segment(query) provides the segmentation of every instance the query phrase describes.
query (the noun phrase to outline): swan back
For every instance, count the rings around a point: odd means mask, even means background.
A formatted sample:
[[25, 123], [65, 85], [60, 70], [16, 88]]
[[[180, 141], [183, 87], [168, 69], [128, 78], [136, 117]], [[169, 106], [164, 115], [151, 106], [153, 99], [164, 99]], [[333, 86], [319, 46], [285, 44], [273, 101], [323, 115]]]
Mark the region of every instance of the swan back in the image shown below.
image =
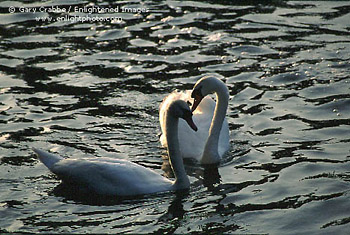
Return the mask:
[[59, 176], [64, 182], [71, 182], [98, 194], [103, 195], [117, 195], [121, 196], [147, 194], [162, 191], [172, 190], [173, 182], [150, 169], [129, 161], [122, 159], [114, 159], [102, 157], [98, 158], [66, 159], [55, 164], [51, 171]]

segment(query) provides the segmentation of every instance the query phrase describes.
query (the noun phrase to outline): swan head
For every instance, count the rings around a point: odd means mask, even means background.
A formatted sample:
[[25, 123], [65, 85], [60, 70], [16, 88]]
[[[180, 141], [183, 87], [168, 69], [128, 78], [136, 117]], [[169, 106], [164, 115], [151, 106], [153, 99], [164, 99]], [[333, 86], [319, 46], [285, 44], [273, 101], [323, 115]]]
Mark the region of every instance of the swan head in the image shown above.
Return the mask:
[[198, 130], [197, 126], [194, 123], [192, 117], [192, 111], [191, 111], [189, 106], [185, 101], [181, 100], [177, 100], [173, 102], [172, 102], [168, 108], [168, 111], [170, 115], [176, 118], [180, 118], [184, 119], [193, 130], [196, 131]]
[[192, 112], [195, 110], [205, 96], [213, 93], [216, 92], [218, 85], [221, 86], [223, 83], [224, 87], [226, 85], [219, 79], [215, 77], [211, 76], [206, 76], [197, 81], [197, 82], [194, 86], [191, 94], [191, 98], [194, 98], [194, 103], [192, 107]]

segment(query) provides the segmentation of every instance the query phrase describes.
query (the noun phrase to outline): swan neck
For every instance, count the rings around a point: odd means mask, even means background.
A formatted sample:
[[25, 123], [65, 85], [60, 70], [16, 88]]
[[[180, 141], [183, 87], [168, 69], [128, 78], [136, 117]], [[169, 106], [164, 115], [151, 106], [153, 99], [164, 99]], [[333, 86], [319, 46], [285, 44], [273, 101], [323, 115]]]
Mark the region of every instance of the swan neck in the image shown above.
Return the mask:
[[212, 123], [210, 128], [209, 135], [215, 135], [219, 136], [221, 131], [222, 125], [226, 115], [228, 104], [229, 97], [228, 90], [224, 84], [224, 87], [219, 87], [222, 89], [218, 89], [216, 92], [217, 103], [214, 112]]
[[220, 157], [218, 151], [218, 147], [219, 139], [223, 123], [225, 118], [228, 105], [229, 95], [228, 89], [224, 83], [220, 83], [215, 90], [216, 98], [217, 102], [215, 107], [214, 114], [209, 131], [209, 135], [207, 140], [203, 154], [202, 160], [202, 164], [211, 164], [220, 162]]
[[174, 185], [176, 189], [184, 189], [189, 187], [190, 186], [190, 182], [185, 170], [182, 157], [181, 156], [178, 137], [178, 125], [179, 119], [167, 114], [166, 121], [166, 137], [168, 145], [168, 151], [170, 164], [171, 166], [176, 179]]

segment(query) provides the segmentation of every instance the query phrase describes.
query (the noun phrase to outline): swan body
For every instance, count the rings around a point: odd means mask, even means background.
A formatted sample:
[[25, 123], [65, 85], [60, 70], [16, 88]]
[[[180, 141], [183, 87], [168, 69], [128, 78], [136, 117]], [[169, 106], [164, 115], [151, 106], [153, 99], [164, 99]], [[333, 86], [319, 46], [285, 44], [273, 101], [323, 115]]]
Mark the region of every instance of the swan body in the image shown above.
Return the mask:
[[174, 101], [168, 107], [166, 115], [166, 137], [168, 141], [168, 150], [170, 163], [175, 175], [175, 181], [170, 180], [150, 169], [127, 160], [102, 157], [98, 158], [65, 159], [59, 156], [37, 149], [33, 148], [34, 152], [38, 155], [40, 161], [51, 171], [64, 181], [76, 184], [98, 194], [110, 196], [115, 195], [124, 196], [146, 194], [183, 189], [189, 188], [190, 184], [188, 177], [185, 171], [182, 159], [179, 153], [179, 146], [177, 132], [177, 127], [179, 118], [183, 118], [187, 120], [189, 125], [194, 129], [196, 128], [191, 117], [192, 114], [187, 104], [182, 101]]
[[[160, 140], [162, 146], [167, 147], [167, 142], [164, 134], [165, 124], [165, 120], [164, 118], [167, 104], [175, 100], [179, 99], [187, 101], [192, 101], [193, 105], [192, 109], [193, 113], [193, 119], [198, 127], [198, 132], [193, 132], [183, 120], [179, 120], [179, 139], [180, 151], [183, 158], [191, 158], [195, 159], [203, 164], [210, 164], [219, 163], [221, 158], [229, 150], [229, 129], [227, 121], [225, 117], [228, 104], [229, 94], [226, 85], [220, 80], [214, 77], [202, 77], [195, 85], [192, 91], [187, 90], [183, 92], [174, 91], [164, 99], [160, 106], [159, 116], [162, 134]], [[209, 96], [207, 95], [215, 92], [217, 103]]]

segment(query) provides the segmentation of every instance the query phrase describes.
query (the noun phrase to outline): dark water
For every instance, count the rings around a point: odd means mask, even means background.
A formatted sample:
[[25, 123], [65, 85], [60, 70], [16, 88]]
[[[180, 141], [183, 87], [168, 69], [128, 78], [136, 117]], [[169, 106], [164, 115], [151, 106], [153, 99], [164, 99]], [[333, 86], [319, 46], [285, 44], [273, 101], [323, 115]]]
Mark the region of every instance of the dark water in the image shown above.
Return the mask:
[[[0, 232], [148, 233], [153, 232], [169, 233], [210, 232], [290, 234], [350, 234], [350, 32], [350, 2], [291, 2], [243, 1], [239, 2], [223, 1], [219, 4], [212, 1], [136, 1], [114, 3], [105, 1], [2, 1], [0, 7]], [[162, 174], [164, 152], [159, 143], [158, 107], [162, 99], [174, 89], [191, 89], [196, 80], [207, 74], [213, 74], [224, 80], [229, 88], [231, 97], [227, 115], [231, 133], [231, 150], [223, 160], [219, 169], [204, 169], [199, 164], [188, 163], [186, 167], [192, 183], [190, 191], [186, 194], [169, 193], [133, 198], [97, 198], [63, 184], [41, 164], [31, 150], [33, 146], [68, 156], [81, 157], [86, 155], [125, 158], [153, 169]], [[97, 7], [120, 8], [118, 13], [98, 13], [74, 12], [74, 8]], [[74, 21], [61, 17], [88, 16], [93, 17], [115, 17], [113, 21]], [[69, 13], [43, 11], [51, 8], [72, 9]], [[147, 12], [136, 13], [120, 12], [125, 8]], [[14, 14], [9, 13], [10, 6], [16, 6]], [[35, 8], [37, 12], [19, 12]]]

